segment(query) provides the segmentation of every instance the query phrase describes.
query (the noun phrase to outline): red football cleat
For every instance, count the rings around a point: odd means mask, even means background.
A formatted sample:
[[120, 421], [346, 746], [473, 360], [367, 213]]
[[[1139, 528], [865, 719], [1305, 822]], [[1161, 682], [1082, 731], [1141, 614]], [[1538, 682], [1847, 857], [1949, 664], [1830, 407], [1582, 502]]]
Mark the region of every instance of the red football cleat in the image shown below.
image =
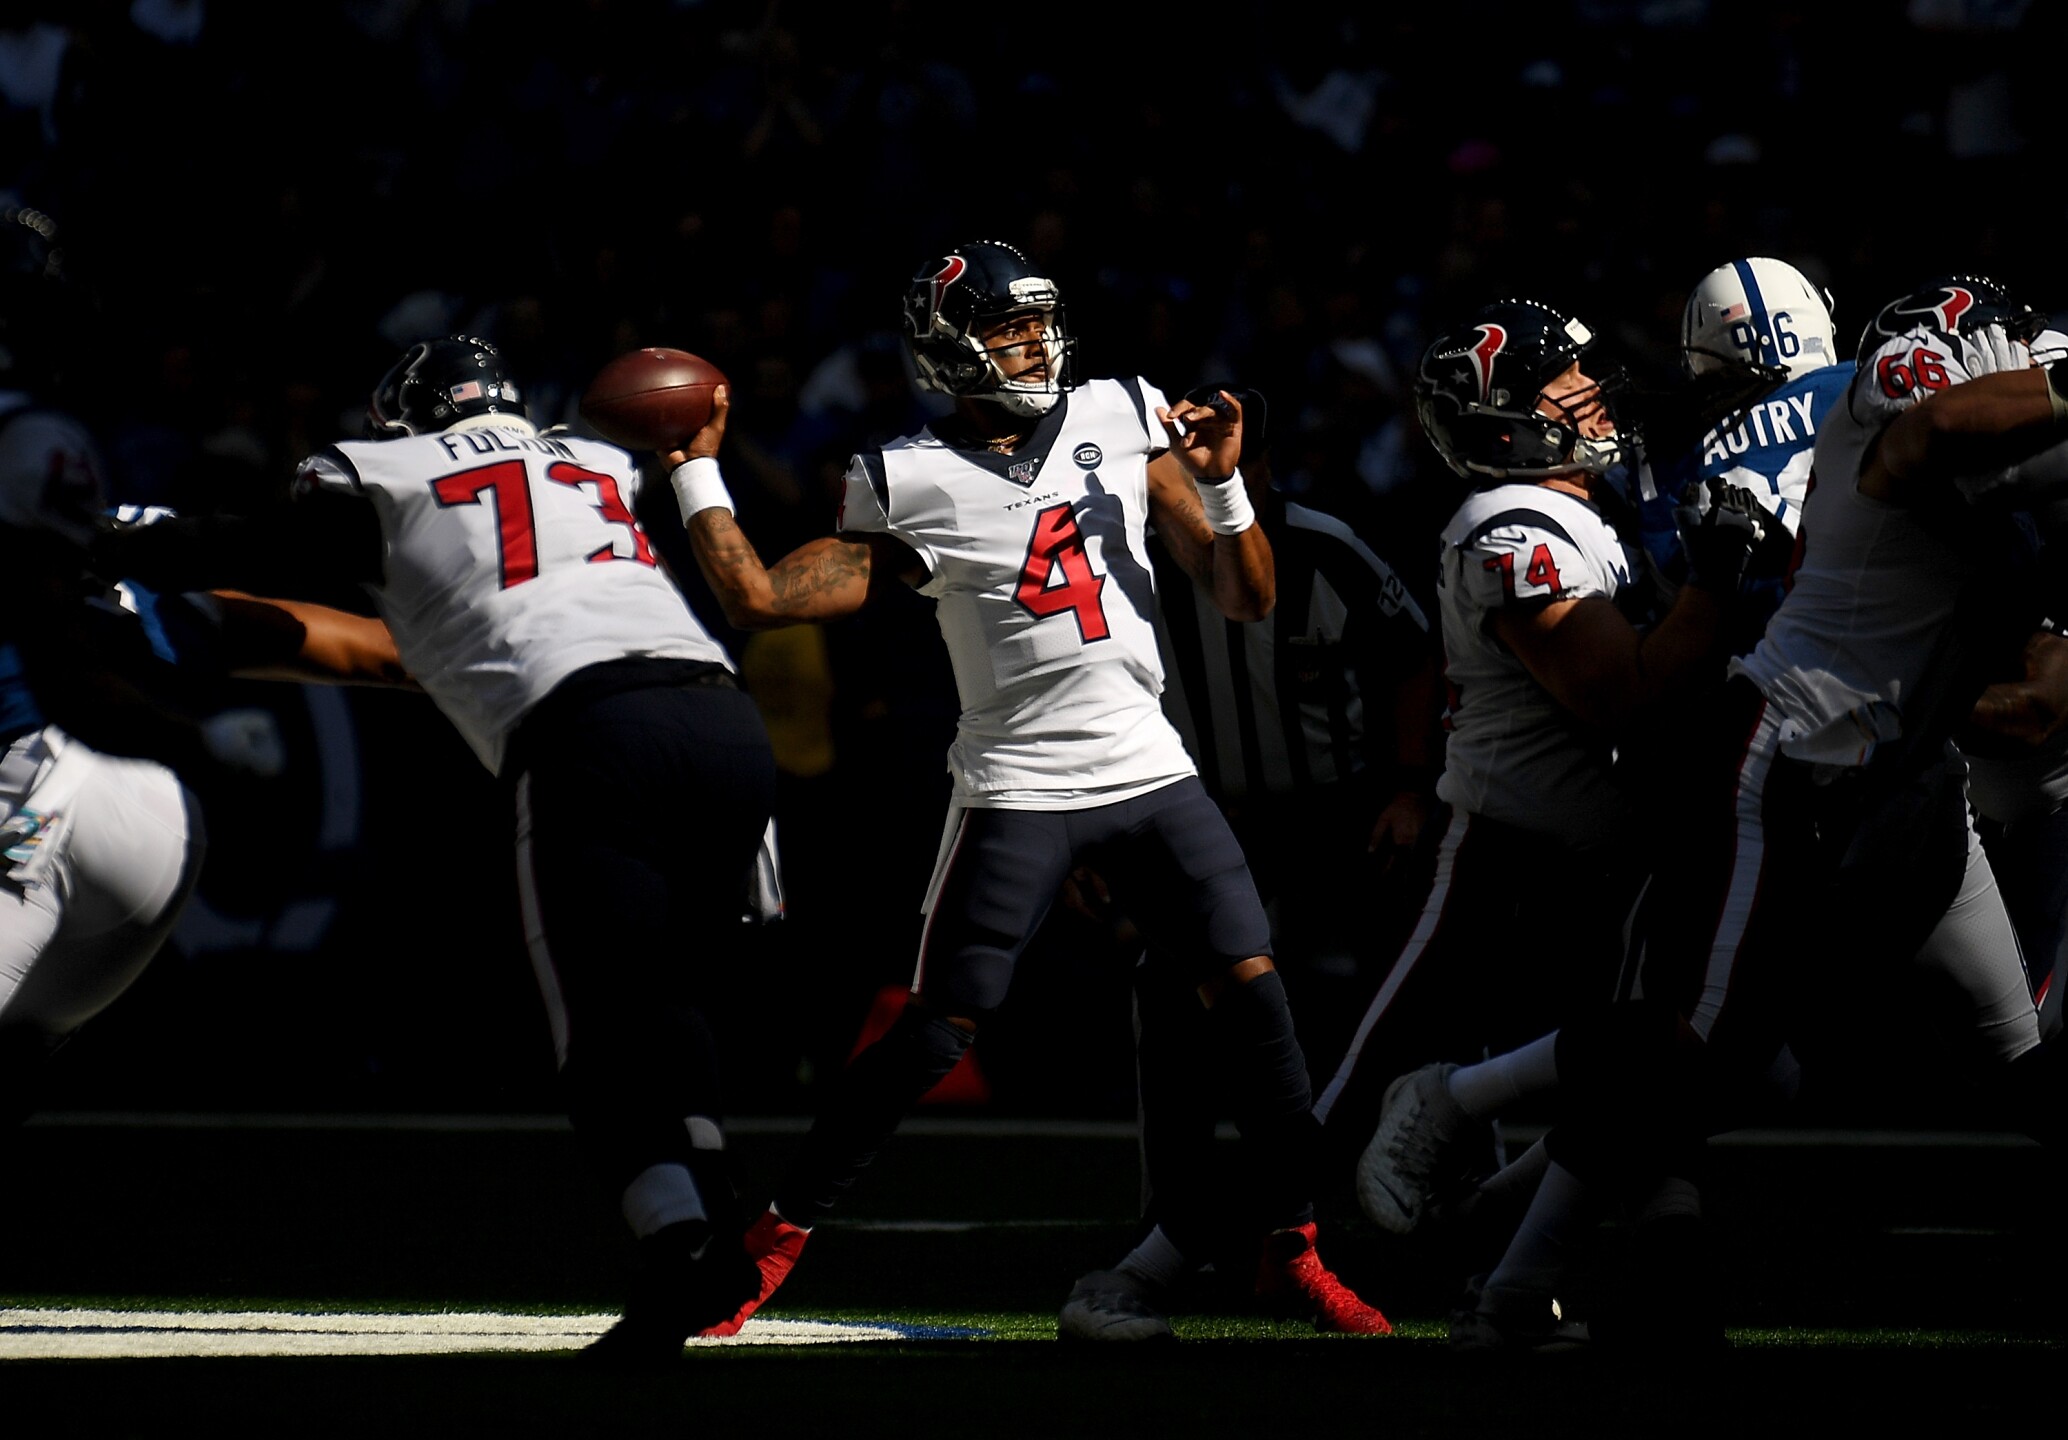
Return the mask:
[[697, 1332], [701, 1337], [725, 1337], [737, 1334], [747, 1320], [766, 1303], [791, 1272], [809, 1234], [809, 1230], [788, 1224], [771, 1208], [764, 1211], [744, 1233], [741, 1243], [760, 1271], [761, 1281], [759, 1293], [745, 1304], [733, 1317]]
[[1283, 1317], [1311, 1319], [1317, 1331], [1377, 1335], [1390, 1334], [1393, 1329], [1383, 1313], [1362, 1300], [1320, 1261], [1316, 1247], [1316, 1224], [1311, 1222], [1298, 1227], [1274, 1232], [1265, 1237], [1259, 1256], [1255, 1294]]

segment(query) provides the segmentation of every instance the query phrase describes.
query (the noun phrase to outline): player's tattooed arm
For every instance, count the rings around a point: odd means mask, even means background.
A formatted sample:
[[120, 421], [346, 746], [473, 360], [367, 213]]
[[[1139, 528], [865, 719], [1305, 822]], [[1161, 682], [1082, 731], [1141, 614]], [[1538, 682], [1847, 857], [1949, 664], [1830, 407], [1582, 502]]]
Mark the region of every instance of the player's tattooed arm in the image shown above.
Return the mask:
[[1217, 534], [1209, 524], [1195, 484], [1175, 458], [1168, 452], [1151, 461], [1148, 467], [1150, 518], [1174, 559], [1188, 574], [1211, 588], [1217, 607], [1229, 618], [1244, 622], [1266, 617], [1275, 603], [1275, 573], [1270, 545], [1261, 525], [1254, 523], [1233, 536]]
[[699, 567], [732, 625], [745, 631], [836, 619], [859, 610], [879, 583], [909, 578], [918, 561], [909, 548], [885, 536], [832, 535], [807, 542], [772, 565], [765, 566], [730, 511], [715, 507], [696, 513], [688, 528]]
[[[925, 581], [925, 568], [911, 548], [883, 534], [838, 534], [807, 542], [771, 566], [764, 565], [755, 547], [738, 525], [728, 500], [697, 506], [684, 499], [687, 531], [700, 570], [733, 627], [749, 631], [835, 619], [856, 612], [870, 597], [876, 585], [903, 579], [916, 585]], [[716, 459], [730, 410], [727, 386], [714, 390], [712, 418], [683, 449], [659, 453], [672, 474], [691, 460]]]

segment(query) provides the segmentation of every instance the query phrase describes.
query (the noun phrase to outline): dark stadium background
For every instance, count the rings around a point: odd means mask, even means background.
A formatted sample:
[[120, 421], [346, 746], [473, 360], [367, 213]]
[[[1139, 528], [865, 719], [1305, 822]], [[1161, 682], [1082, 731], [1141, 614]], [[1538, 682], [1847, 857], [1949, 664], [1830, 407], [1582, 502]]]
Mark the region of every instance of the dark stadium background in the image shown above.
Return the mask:
[[[267, 499], [309, 447], [355, 433], [368, 387], [406, 342], [461, 329], [502, 343], [545, 422], [568, 420], [587, 375], [624, 348], [676, 344], [719, 362], [737, 391], [725, 462], [746, 526], [771, 556], [828, 527], [846, 454], [915, 421], [895, 346], [896, 299], [921, 260], [968, 237], [1019, 241], [1062, 282], [1089, 373], [1140, 372], [1173, 392], [1212, 378], [1263, 390], [1284, 485], [1363, 524], [1413, 584], [1427, 582], [1430, 527], [1449, 501], [1403, 406], [1404, 376], [1433, 326], [1492, 293], [1526, 293], [1575, 310], [1640, 374], [1671, 368], [1681, 299], [1701, 273], [1733, 255], [1776, 254], [1833, 286], [1844, 340], [1885, 300], [1940, 269], [1984, 269], [2057, 309], [2063, 187], [2043, 156], [2061, 131], [2052, 85], [2068, 15], [2042, 4], [1556, 0], [1533, 6], [1224, 5], [1150, 13], [1119, 6], [438, 1], [288, 6], [8, 4], [0, 38], [54, 61], [0, 76], [0, 192], [56, 215], [104, 312], [85, 340], [87, 389], [122, 499], [197, 510]], [[286, 721], [298, 763], [281, 785], [212, 797], [213, 850], [198, 905], [142, 982], [61, 1056], [51, 1107], [555, 1111], [547, 1032], [517, 932], [501, 811], [488, 775], [418, 696], [250, 687]], [[721, 970], [714, 993], [741, 1113], [801, 1113], [882, 987], [905, 977], [939, 824], [954, 700], [926, 602], [880, 612], [740, 654], [788, 764], [782, 812], [793, 913]], [[1045, 933], [983, 1055], [994, 1109], [1113, 1117], [1129, 1113], [1124, 948], [1065, 919]], [[1848, 958], [1867, 993], [1895, 957]], [[199, 26], [153, 35], [138, 15]], [[651, 525], [671, 547], [671, 505]]]

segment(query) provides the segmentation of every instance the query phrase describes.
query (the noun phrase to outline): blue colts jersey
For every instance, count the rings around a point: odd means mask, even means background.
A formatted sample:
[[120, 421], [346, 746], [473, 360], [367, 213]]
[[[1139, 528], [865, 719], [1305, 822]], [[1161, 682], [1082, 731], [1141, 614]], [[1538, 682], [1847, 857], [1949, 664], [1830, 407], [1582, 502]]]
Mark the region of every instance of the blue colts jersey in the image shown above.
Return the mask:
[[[1735, 426], [1713, 428], [1697, 446], [1656, 466], [1658, 496], [1642, 504], [1643, 543], [1664, 575], [1676, 585], [1686, 578], [1686, 566], [1672, 512], [1684, 487], [1695, 478], [1748, 489], [1793, 534], [1799, 530], [1802, 502], [1807, 492], [1815, 443], [1823, 418], [1845, 392], [1856, 370], [1852, 361], [1843, 361], [1795, 377], [1746, 410]], [[1751, 589], [1765, 601], [1758, 624], [1779, 605], [1783, 584], [1778, 579], [1755, 582]]]
[[1748, 409], [1735, 428], [1711, 430], [1700, 444], [1697, 461], [1700, 477], [1750, 489], [1793, 533], [1798, 531], [1802, 498], [1807, 488], [1810, 462], [1820, 422], [1833, 404], [1843, 395], [1854, 374], [1854, 363], [1846, 361], [1809, 372], [1791, 380]]

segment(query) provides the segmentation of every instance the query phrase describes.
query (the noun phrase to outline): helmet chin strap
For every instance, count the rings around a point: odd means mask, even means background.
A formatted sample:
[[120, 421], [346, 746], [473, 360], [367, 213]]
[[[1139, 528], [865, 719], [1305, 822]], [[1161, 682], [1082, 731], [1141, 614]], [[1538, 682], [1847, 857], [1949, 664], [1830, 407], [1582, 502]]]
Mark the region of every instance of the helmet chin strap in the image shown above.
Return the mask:
[[1580, 439], [1575, 442], [1569, 460], [1555, 465], [1500, 467], [1466, 461], [1466, 468], [1473, 473], [1498, 480], [1538, 480], [1603, 475], [1629, 457], [1620, 437], [1611, 436], [1598, 439]]
[[989, 395], [980, 398], [987, 403], [994, 404], [1014, 415], [1025, 418], [1039, 418], [1053, 409], [1060, 398], [1059, 393], [1052, 391], [1032, 391], [1001, 388]]
[[1627, 458], [1627, 450], [1619, 436], [1612, 435], [1607, 437], [1577, 440], [1572, 453], [1577, 470], [1590, 474], [1603, 474]]
[[[989, 369], [992, 383], [988, 392], [970, 397], [997, 405], [1014, 415], [1025, 418], [1038, 418], [1052, 410], [1064, 391], [1063, 376], [1070, 348], [1070, 341], [1059, 331], [1037, 339], [1025, 340], [981, 350], [981, 354]], [[999, 363], [1001, 354], [1024, 350], [1036, 344], [1041, 345], [1048, 377], [1037, 384], [1021, 382], [1006, 374]]]

